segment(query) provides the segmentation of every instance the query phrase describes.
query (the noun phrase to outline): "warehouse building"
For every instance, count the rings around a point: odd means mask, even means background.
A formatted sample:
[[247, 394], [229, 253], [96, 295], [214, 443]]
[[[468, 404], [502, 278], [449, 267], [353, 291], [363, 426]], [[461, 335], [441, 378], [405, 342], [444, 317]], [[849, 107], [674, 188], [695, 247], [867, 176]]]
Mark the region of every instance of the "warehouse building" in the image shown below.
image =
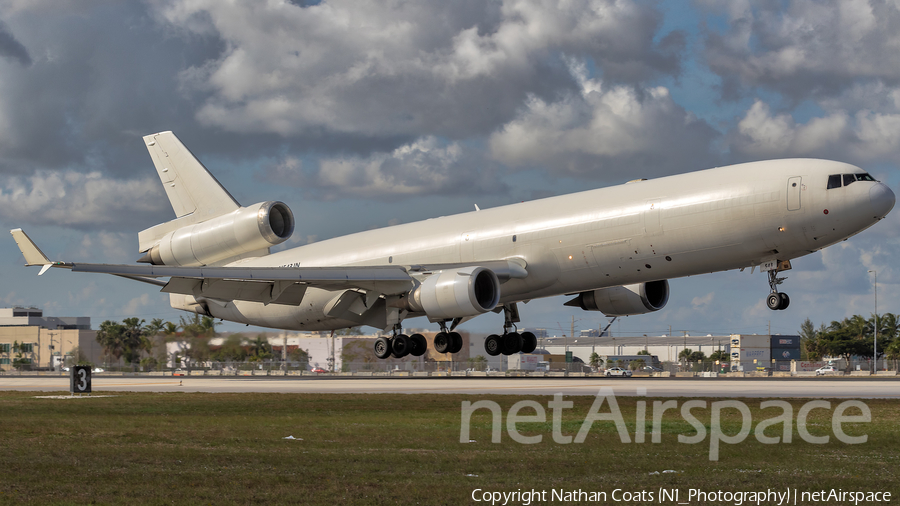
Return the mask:
[[91, 330], [90, 317], [56, 317], [44, 316], [41, 309], [33, 307], [0, 308], [0, 371], [23, 370], [58, 370], [68, 358], [73, 358], [77, 347], [89, 362], [100, 363], [102, 350], [96, 340], [96, 331]]

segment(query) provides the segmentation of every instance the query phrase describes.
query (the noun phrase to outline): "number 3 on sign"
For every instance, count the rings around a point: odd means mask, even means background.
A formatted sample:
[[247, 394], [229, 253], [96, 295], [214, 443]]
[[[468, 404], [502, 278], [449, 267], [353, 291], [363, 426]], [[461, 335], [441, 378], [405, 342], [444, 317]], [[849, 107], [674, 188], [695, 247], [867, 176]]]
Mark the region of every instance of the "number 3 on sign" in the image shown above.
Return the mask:
[[71, 368], [70, 387], [70, 393], [74, 394], [77, 393], [91, 393], [91, 370], [90, 366], [75, 366]]

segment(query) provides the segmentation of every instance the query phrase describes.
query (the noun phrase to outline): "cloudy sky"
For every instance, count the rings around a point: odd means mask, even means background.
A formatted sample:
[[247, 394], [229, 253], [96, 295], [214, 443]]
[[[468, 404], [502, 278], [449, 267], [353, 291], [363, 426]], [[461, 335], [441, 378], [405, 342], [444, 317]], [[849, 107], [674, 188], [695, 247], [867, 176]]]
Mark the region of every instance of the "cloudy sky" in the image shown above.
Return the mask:
[[[900, 192], [900, 3], [873, 0], [759, 1], [526, 0], [257, 2], [234, 3], [216, 0], [124, 1], [0, 0], [0, 223], [7, 229], [23, 227], [54, 260], [130, 263], [138, 258], [136, 232], [174, 217], [140, 137], [172, 129], [243, 205], [278, 199], [292, 207], [298, 222], [291, 246], [358, 231], [537, 198], [751, 160], [799, 156], [835, 159], [859, 165]], [[899, 312], [900, 283], [894, 254], [900, 241], [900, 211], [852, 240], [795, 261], [784, 288], [793, 298], [789, 310], [772, 312], [763, 305], [768, 290], [765, 275], [733, 272], [672, 280], [669, 306], [656, 314], [624, 318], [612, 328], [621, 334], [708, 333], [795, 333], [807, 316], [817, 324], [874, 310], [872, 269], [878, 271], [879, 311]], [[112, 277], [53, 271], [38, 279], [9, 237], [0, 243], [0, 305], [38, 305], [51, 315], [91, 316], [95, 322], [132, 316], [177, 320], [179, 315], [153, 287]], [[532, 302], [520, 308], [524, 324], [567, 333], [573, 314], [578, 328], [597, 328], [604, 316], [563, 307], [563, 297]], [[502, 320], [491, 314], [466, 324], [473, 331], [498, 331]]]

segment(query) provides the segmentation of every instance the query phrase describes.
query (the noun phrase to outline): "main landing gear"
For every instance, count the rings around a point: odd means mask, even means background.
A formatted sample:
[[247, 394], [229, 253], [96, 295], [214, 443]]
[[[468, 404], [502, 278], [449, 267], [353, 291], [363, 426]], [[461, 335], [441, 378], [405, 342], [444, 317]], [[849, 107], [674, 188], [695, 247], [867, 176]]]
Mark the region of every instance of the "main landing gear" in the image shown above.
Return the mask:
[[783, 283], [786, 277], [777, 277], [779, 270], [776, 269], [768, 271], [769, 283], [771, 292], [766, 299], [767, 306], [772, 310], [784, 310], [790, 305], [790, 298], [786, 293], [778, 292], [777, 286]]
[[434, 340], [434, 348], [437, 353], [449, 353], [454, 354], [460, 352], [463, 346], [463, 341], [462, 337], [459, 333], [451, 331], [448, 332], [446, 326], [446, 322], [440, 322], [441, 332], [435, 335]]
[[521, 352], [526, 353], [531, 353], [536, 349], [537, 343], [537, 338], [533, 333], [529, 332], [518, 333], [515, 324], [520, 321], [516, 304], [511, 304], [503, 305], [504, 317], [503, 336], [493, 334], [487, 337], [484, 344], [486, 353], [491, 356], [496, 356], [500, 354], [509, 355]]
[[[402, 358], [408, 355], [417, 356], [423, 355], [427, 350], [427, 341], [423, 335], [417, 333], [410, 336], [401, 333], [401, 329], [399, 325], [394, 328], [393, 334], [392, 338], [382, 337], [377, 338], [374, 345], [375, 356], [380, 359], [385, 359], [391, 356], [395, 358]], [[460, 348], [461, 346], [461, 337], [460, 339]]]

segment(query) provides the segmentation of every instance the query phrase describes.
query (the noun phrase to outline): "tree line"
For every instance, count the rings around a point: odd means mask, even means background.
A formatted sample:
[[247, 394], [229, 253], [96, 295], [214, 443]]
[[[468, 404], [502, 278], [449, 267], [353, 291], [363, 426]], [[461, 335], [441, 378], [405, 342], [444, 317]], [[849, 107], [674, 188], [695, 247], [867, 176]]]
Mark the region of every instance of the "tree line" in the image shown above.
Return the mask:
[[[200, 363], [210, 361], [226, 363], [259, 362], [275, 359], [272, 348], [265, 336], [261, 335], [250, 341], [242, 334], [231, 334], [221, 346], [211, 346], [208, 341], [217, 335], [215, 318], [196, 314], [189, 318], [181, 317], [178, 323], [155, 319], [148, 322], [138, 318], [127, 318], [120, 322], [108, 320], [101, 323], [96, 338], [103, 351], [103, 355], [109, 360], [132, 366], [140, 366], [146, 369], [153, 369], [162, 367], [171, 360], [179, 367], [185, 362]], [[167, 356], [166, 342], [185, 341], [187, 345], [178, 355], [171, 357]], [[305, 363], [309, 361], [307, 353], [299, 348], [290, 351], [288, 359], [295, 362]]]
[[147, 323], [144, 319], [134, 317], [124, 319], [121, 323], [110, 320], [102, 321], [96, 336], [96, 340], [103, 350], [103, 357], [129, 365], [139, 365], [152, 369], [168, 361], [165, 343], [175, 339], [186, 339], [199, 345], [215, 335], [216, 321], [210, 317], [196, 314], [190, 318], [181, 317], [179, 324], [156, 318]]
[[[801, 326], [800, 335], [809, 360], [819, 360], [825, 357], [841, 357], [849, 362], [853, 357], [872, 357], [875, 353], [875, 341], [876, 319], [874, 315], [867, 319], [859, 314], [844, 319], [832, 321], [827, 327], [823, 322], [817, 329], [808, 317]], [[892, 360], [900, 360], [900, 339], [897, 339], [900, 328], [900, 322], [895, 314], [887, 313], [877, 316], [877, 356]]]

